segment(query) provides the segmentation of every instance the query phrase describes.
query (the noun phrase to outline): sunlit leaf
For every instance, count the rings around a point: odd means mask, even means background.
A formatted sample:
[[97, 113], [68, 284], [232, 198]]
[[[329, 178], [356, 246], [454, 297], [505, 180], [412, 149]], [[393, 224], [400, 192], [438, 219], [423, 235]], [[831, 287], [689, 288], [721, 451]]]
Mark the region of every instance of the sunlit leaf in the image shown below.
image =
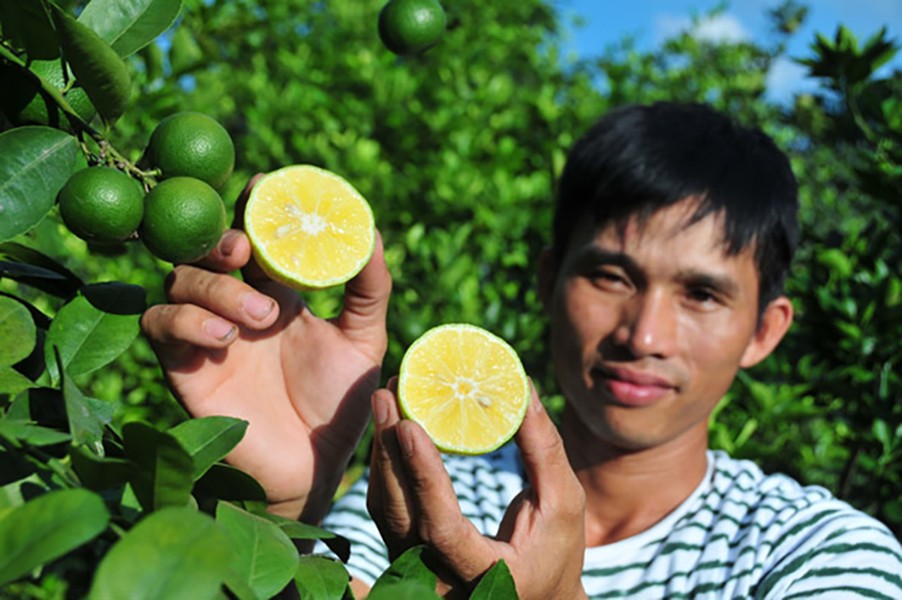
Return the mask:
[[29, 230], [37, 224], [55, 204], [56, 195], [72, 173], [83, 165], [76, 138], [56, 128], [29, 126], [15, 128], [0, 134], [0, 213], [3, 217], [0, 221], [0, 243]]
[[109, 519], [109, 514], [102, 499], [92, 492], [81, 489], [71, 489], [51, 492], [34, 498], [0, 518], [0, 587], [24, 575], [33, 569], [73, 550], [92, 539], [105, 530]]
[[175, 21], [181, 10], [183, 0], [91, 0], [79, 16], [78, 20], [92, 29], [116, 51], [120, 56], [125, 57], [141, 49], [167, 30]]
[[226, 576], [231, 549], [225, 535], [213, 519], [192, 509], [171, 507], [156, 512], [141, 521], [109, 550], [101, 562], [94, 577], [89, 596], [89, 600], [194, 600], [215, 597]]

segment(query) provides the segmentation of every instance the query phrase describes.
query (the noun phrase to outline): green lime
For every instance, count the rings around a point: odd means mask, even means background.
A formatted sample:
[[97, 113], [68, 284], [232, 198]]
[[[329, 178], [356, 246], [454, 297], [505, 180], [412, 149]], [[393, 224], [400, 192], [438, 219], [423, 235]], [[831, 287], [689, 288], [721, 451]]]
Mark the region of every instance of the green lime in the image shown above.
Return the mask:
[[444, 10], [438, 0], [390, 0], [380, 12], [378, 25], [379, 35], [386, 48], [397, 54], [412, 54], [422, 52], [436, 43], [444, 32], [446, 25], [446, 18]]
[[175, 263], [193, 262], [208, 254], [216, 245], [225, 229], [226, 212], [222, 199], [212, 187], [199, 179], [188, 177], [174, 177], [158, 183], [146, 196], [144, 217], [139, 232], [141, 239], [149, 251], [158, 258]]
[[147, 158], [152, 167], [160, 169], [163, 178], [185, 176], [200, 179], [216, 189], [220, 189], [229, 178], [234, 168], [235, 152], [232, 140], [226, 129], [213, 118], [197, 112], [181, 112], [170, 116], [161, 121], [152, 133], [147, 149]]
[[[9, 84], [0, 103], [4, 112], [14, 124], [21, 125], [29, 124], [48, 125], [65, 129], [70, 129], [69, 119], [58, 107], [52, 97], [44, 91], [36, 80], [21, 68], [7, 63], [1, 63], [0, 70], [3, 80]], [[61, 91], [67, 86], [59, 60], [33, 61], [29, 67], [33, 73]], [[75, 86], [66, 91], [63, 96], [78, 116], [85, 122], [89, 122], [97, 113], [83, 88]], [[67, 79], [72, 82], [73, 76], [70, 71]]]
[[61, 189], [57, 197], [61, 216], [66, 226], [77, 236], [89, 242], [104, 243], [113, 243], [122, 241], [131, 235], [140, 224], [144, 210], [144, 194], [137, 181], [115, 168], [97, 166], [80, 170], [73, 174]]

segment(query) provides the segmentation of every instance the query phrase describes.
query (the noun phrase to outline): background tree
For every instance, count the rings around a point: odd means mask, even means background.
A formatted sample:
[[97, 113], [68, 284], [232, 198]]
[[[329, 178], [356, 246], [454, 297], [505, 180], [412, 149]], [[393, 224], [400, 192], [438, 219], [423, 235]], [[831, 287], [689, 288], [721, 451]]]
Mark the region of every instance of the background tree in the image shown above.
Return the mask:
[[[289, 538], [330, 535], [301, 525], [262, 519], [259, 485], [219, 461], [244, 432], [242, 423], [226, 419], [190, 421], [165, 388], [148, 343], [137, 335], [137, 314], [148, 304], [163, 301], [163, 279], [170, 268], [133, 242], [110, 248], [90, 247], [64, 229], [53, 205], [54, 189], [90, 155], [136, 165], [155, 125], [171, 113], [190, 108], [224, 123], [236, 145], [238, 165], [223, 194], [229, 207], [250, 175], [297, 162], [323, 166], [349, 179], [372, 203], [395, 283], [385, 375], [396, 373], [404, 348], [425, 330], [440, 323], [468, 321], [494, 331], [515, 346], [553, 412], [562, 402], [547, 361], [545, 319], [535, 290], [534, 261], [548, 240], [555, 183], [569, 145], [606, 109], [617, 104], [668, 99], [706, 101], [766, 130], [789, 152], [801, 185], [803, 247], [788, 285], [800, 317], [789, 337], [769, 361], [741, 376], [721, 405], [711, 432], [713, 445], [828, 488], [902, 532], [900, 455], [902, 451], [900, 221], [902, 111], [899, 73], [877, 74], [898, 49], [883, 31], [861, 44], [845, 29], [815, 39], [805, 63], [823, 87], [784, 106], [766, 100], [766, 75], [804, 15], [804, 7], [789, 1], [775, 8], [772, 42], [705, 42], [683, 32], [653, 51], [641, 51], [628, 39], [593, 58], [573, 63], [561, 55], [564, 31], [552, 4], [543, 0], [448, 1], [448, 29], [438, 45], [421, 55], [397, 57], [380, 45], [376, 25], [381, 2], [353, 0], [146, 0], [134, 3], [157, 28], [120, 36], [106, 16], [115, 0], [56, 2], [61, 10], [98, 31], [126, 67], [132, 91], [120, 116], [108, 107], [92, 119], [64, 110], [61, 119], [39, 128], [17, 126], [7, 113], [0, 139], [0, 170], [13, 184], [0, 188], [0, 206], [15, 206], [36, 219], [0, 238], [0, 582], [0, 596], [47, 598], [128, 593], [148, 572], [188, 593], [225, 586], [238, 598], [266, 597], [276, 587], [322, 581], [321, 597], [342, 597], [346, 575], [339, 564], [291, 552]], [[0, 5], [0, 64], [4, 90], [25, 74], [54, 107], [59, 95], [22, 69], [37, 60], [60, 62], [49, 1]], [[18, 158], [55, 144], [64, 150], [56, 163], [35, 156], [24, 163], [50, 176], [42, 187], [26, 177]], [[217, 542], [245, 536], [262, 540], [253, 554], [219, 556]], [[186, 518], [204, 535], [155, 554], [161, 537], [183, 531]], [[413, 554], [384, 581], [429, 581]], [[309, 298], [319, 315], [336, 312], [339, 294], [325, 291]], [[347, 475], [350, 480], [362, 470], [368, 446], [365, 439]], [[92, 332], [73, 334], [66, 324], [95, 322]], [[71, 352], [75, 346], [106, 351], [98, 358]], [[10, 547], [25, 548], [17, 562], [5, 558]], [[75, 521], [90, 525], [76, 532], [63, 526]], [[265, 574], [247, 565], [273, 564]]]

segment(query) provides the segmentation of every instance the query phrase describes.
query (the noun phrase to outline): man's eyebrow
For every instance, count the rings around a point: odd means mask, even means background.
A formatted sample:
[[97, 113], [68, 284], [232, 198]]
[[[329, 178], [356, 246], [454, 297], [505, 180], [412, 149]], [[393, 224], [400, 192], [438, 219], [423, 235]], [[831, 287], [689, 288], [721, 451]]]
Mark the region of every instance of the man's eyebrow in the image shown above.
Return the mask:
[[587, 266], [595, 264], [606, 264], [618, 266], [630, 270], [638, 270], [638, 265], [630, 256], [622, 252], [605, 250], [596, 246], [590, 246], [579, 252], [577, 260], [579, 264]]

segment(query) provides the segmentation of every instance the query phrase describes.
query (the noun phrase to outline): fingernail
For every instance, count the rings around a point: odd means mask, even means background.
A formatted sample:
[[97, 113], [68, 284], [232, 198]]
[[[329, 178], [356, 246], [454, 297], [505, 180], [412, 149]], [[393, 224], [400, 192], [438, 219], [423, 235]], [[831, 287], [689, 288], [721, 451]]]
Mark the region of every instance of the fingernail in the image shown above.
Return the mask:
[[254, 318], [258, 320], [264, 319], [274, 309], [274, 304], [271, 299], [259, 294], [247, 293], [242, 298], [242, 304], [246, 312]]
[[227, 341], [233, 337], [237, 331], [237, 327], [229, 322], [219, 319], [207, 319], [203, 325], [205, 332], [212, 337], [220, 341]]
[[373, 394], [372, 403], [375, 423], [381, 426], [388, 420], [388, 409], [384, 399], [377, 394]]
[[412, 456], [415, 450], [413, 437], [407, 422], [401, 421], [396, 428], [396, 434], [403, 454], [408, 457]]
[[240, 237], [239, 233], [235, 231], [229, 230], [223, 236], [220, 242], [219, 249], [221, 256], [227, 257], [231, 255]]

